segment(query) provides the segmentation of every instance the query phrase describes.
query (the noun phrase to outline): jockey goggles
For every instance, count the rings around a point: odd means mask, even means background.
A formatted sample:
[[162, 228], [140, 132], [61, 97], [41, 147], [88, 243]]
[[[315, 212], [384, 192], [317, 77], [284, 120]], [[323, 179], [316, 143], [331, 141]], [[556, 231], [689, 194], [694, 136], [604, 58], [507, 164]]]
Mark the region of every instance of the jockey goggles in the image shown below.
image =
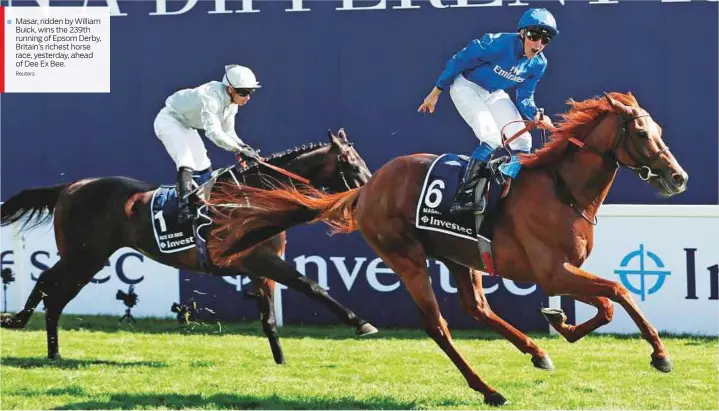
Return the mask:
[[527, 38], [532, 41], [536, 41], [541, 39], [541, 43], [546, 46], [551, 41], [552, 37], [542, 31], [535, 29], [527, 29], [526, 34]]
[[242, 97], [246, 97], [252, 94], [256, 91], [256, 89], [250, 88], [234, 88], [235, 92], [240, 96]]

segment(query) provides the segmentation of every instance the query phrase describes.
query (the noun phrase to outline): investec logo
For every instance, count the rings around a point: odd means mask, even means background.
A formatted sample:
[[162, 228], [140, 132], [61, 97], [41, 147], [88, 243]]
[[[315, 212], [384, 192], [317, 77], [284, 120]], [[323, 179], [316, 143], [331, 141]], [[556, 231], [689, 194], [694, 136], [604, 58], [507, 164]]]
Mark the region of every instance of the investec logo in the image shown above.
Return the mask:
[[[627, 253], [622, 259], [618, 268], [613, 271], [619, 278], [623, 286], [636, 295], [643, 301], [647, 300], [651, 295], [659, 291], [671, 277], [682, 274], [675, 271], [674, 275], [659, 255], [646, 248], [644, 244], [639, 244], [638, 248]], [[719, 264], [715, 263], [706, 267], [706, 274], [697, 269], [696, 258], [697, 248], [684, 248], [685, 259], [686, 293], [685, 300], [695, 300], [701, 298], [697, 292], [698, 288], [708, 300], [719, 300]]]
[[[405, 10], [425, 8], [445, 9], [458, 8], [480, 8], [508, 6], [513, 7], [527, 7], [529, 3], [518, 0], [491, 0], [401, 0], [392, 2], [393, 6], [388, 7], [387, 0], [379, 0], [375, 2], [363, 0], [325, 0], [341, 6], [334, 9], [340, 11], [371, 11], [394, 10]], [[212, 3], [214, 7], [207, 11], [208, 14], [257, 13], [261, 11], [258, 6], [263, 1], [255, 0], [216, 0], [212, 1], [208, 0], [202, 4]], [[155, 10], [148, 15], [181, 15], [191, 10], [198, 4], [199, 0], [170, 1], [166, 0], [155, 0]], [[284, 12], [306, 12], [313, 10], [309, 7], [314, 1], [306, 0], [275, 0], [288, 5]], [[112, 16], [127, 16], [128, 14], [122, 12], [118, 0], [105, 0]], [[590, 5], [609, 5], [618, 4], [620, 0], [593, 0], [586, 3]], [[670, 0], [661, 0], [661, 3], [672, 3], [687, 4], [696, 3], [696, 1]], [[584, 3], [565, 0], [557, 0], [556, 4], [563, 6], [575, 3]], [[49, 7], [50, 0], [34, 0], [38, 5], [44, 7]], [[8, 0], [8, 6], [13, 7], [13, 0]], [[174, 10], [168, 10], [168, 3], [172, 4]], [[88, 0], [83, 0], [83, 6], [87, 6]], [[228, 7], [229, 5], [241, 7], [233, 9]], [[715, 2], [718, 0], [704, 0], [708, 2]], [[102, 2], [94, 2], [93, 6], [97, 5]]]
[[[317, 281], [320, 286], [327, 290], [343, 289], [350, 291], [359, 283], [365, 282], [372, 289], [380, 293], [401, 292], [401, 282], [398, 276], [378, 258], [370, 259], [363, 257], [356, 257], [352, 258], [333, 256], [326, 257], [317, 255], [299, 255], [292, 260], [297, 271]], [[518, 296], [532, 295], [538, 287], [534, 284], [527, 286], [519, 286], [511, 280], [490, 276], [498, 281], [485, 281], [483, 285], [485, 294], [489, 295], [503, 288], [511, 294]], [[449, 294], [457, 294], [457, 289], [453, 277], [446, 266], [441, 262], [434, 260], [427, 260], [427, 266], [433, 281], [439, 280], [439, 285], [442, 291]], [[238, 292], [245, 286], [250, 284], [250, 279], [244, 276], [222, 276], [223, 281], [234, 285]], [[288, 288], [278, 283], [277, 287], [283, 289]]]
[[470, 228], [464, 227], [458, 224], [454, 223], [432, 216], [430, 217], [424, 216], [422, 218], [422, 222], [437, 227], [443, 228], [472, 236], [474, 231]]

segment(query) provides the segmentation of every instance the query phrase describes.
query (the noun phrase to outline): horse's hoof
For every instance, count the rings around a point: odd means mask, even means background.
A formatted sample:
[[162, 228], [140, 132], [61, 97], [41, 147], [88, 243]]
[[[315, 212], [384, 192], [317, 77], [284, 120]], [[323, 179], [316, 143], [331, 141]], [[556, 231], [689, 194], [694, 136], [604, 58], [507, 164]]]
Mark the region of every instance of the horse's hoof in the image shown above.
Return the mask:
[[365, 336], [378, 333], [378, 329], [373, 326], [373, 325], [369, 323], [365, 323], [358, 328], [357, 328], [356, 332], [358, 336]]
[[532, 362], [535, 367], [539, 369], [549, 371], [554, 370], [554, 366], [552, 361], [551, 358], [547, 355], [548, 356], [540, 357], [532, 357]]
[[652, 359], [650, 364], [659, 371], [667, 373], [671, 371], [672, 369], [672, 364], [670, 358], [668, 357], [659, 358], [652, 355]]
[[0, 328], [17, 329], [21, 329], [25, 327], [25, 322], [18, 320], [13, 316], [9, 314], [5, 313], [0, 316]]
[[499, 393], [495, 392], [491, 394], [485, 397], [484, 403], [494, 406], [499, 406], [507, 404], [507, 400]]
[[52, 362], [58, 362], [62, 360], [62, 356], [58, 353], [58, 354], [48, 356], [48, 360]]
[[540, 312], [550, 324], [559, 324], [564, 323], [567, 319], [566, 315], [564, 314], [563, 310], [554, 308], [544, 307], [540, 311]]

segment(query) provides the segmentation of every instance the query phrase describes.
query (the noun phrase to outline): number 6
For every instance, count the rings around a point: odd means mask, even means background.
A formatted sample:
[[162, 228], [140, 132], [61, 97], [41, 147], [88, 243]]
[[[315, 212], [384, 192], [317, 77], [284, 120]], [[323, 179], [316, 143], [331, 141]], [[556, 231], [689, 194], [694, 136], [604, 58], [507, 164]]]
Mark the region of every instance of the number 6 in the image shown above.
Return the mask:
[[425, 205], [431, 208], [435, 208], [441, 204], [443, 198], [442, 191], [445, 187], [445, 183], [441, 180], [434, 180], [428, 188], [427, 194], [425, 198]]

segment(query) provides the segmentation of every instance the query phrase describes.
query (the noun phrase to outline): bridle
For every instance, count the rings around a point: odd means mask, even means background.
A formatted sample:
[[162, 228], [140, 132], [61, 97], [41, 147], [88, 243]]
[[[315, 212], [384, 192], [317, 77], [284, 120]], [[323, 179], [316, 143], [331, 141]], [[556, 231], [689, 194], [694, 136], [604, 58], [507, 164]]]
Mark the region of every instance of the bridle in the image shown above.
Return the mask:
[[[664, 152], [670, 152], [669, 148], [667, 145], [647, 160], [647, 165], [640, 166], [623, 163], [617, 158], [616, 151], [624, 138], [632, 145], [633, 152], [639, 152], [636, 141], [637, 137], [627, 132], [627, 125], [631, 122], [643, 117], [649, 117], [649, 114], [643, 114], [624, 119], [622, 113], [616, 113], [619, 117], [618, 133], [609, 152], [603, 152], [591, 146], [587, 146], [584, 142], [572, 137], [567, 140], [579, 147], [607, 160], [615, 162], [617, 166], [622, 166], [635, 172], [643, 181], [647, 181], [654, 177], [660, 176], [651, 167], [659, 158]], [[630, 150], [627, 150], [628, 155]]]
[[[619, 118], [618, 130], [610, 151], [605, 152], [592, 146], [588, 146], [585, 142], [573, 137], [569, 137], [568, 141], [575, 145], [580, 149], [583, 149], [615, 164], [615, 169], [621, 166], [631, 170], [637, 174], [641, 180], [646, 181], [661, 176], [653, 170], [652, 167], [662, 154], [670, 152], [669, 147], [665, 145], [663, 148], [648, 159], [646, 165], [639, 166], [636, 159], [632, 158], [637, 164], [632, 165], [621, 162], [615, 153], [624, 139], [631, 145], [632, 152], [637, 153], [641, 152], [636, 141], [639, 138], [629, 133], [627, 129], [628, 124], [642, 117], [649, 117], [649, 114], [642, 114], [626, 118], [624, 113], [615, 113]], [[552, 167], [551, 173], [559, 189], [564, 193], [565, 201], [584, 219], [593, 225], [597, 225], [597, 217], [590, 219], [586, 212], [579, 209], [576, 198], [567, 185]], [[500, 134], [504, 137], [504, 129], [509, 124], [515, 122], [527, 123], [525, 127], [514, 134], [503, 142], [502, 147], [509, 149], [509, 143], [516, 139], [521, 135], [533, 129], [540, 124], [536, 121], [531, 121], [517, 120], [509, 123], [503, 127]], [[629, 150], [626, 149], [628, 156], [633, 157]], [[588, 137], [594, 129], [592, 129], [584, 138]]]
[[[349, 151], [343, 149], [337, 154], [336, 159], [337, 168], [339, 171], [339, 176], [341, 180], [342, 184], [344, 184], [344, 188], [348, 191], [352, 189], [349, 184], [344, 171], [345, 163], [346, 161], [342, 159], [342, 155]], [[311, 180], [310, 185], [317, 187], [322, 191], [326, 193], [331, 193], [331, 188], [323, 185], [316, 184]], [[354, 142], [347, 142], [346, 145], [350, 148], [354, 147]]]
[[[615, 153], [624, 139], [630, 144], [635, 154], [640, 152], [637, 141], [637, 137], [627, 131], [627, 125], [631, 122], [643, 117], [648, 117], [650, 114], [641, 114], [625, 119], [625, 115], [621, 113], [616, 113], [619, 118], [618, 130], [610, 151], [604, 152], [573, 137], [568, 138], [568, 141], [575, 145], [580, 149], [585, 150], [606, 160], [613, 162], [615, 171], [620, 166], [631, 170], [637, 174], [643, 181], [647, 181], [654, 177], [660, 176], [651, 168], [663, 153], [670, 152], [669, 147], [665, 145], [665, 147], [653, 155], [644, 166], [632, 165], [621, 162]], [[585, 211], [576, 206], [577, 200], [566, 183], [559, 175], [553, 167], [551, 171], [554, 179], [559, 189], [565, 193], [565, 200], [580, 216], [591, 224], [595, 226], [598, 222], [596, 215], [591, 220]], [[627, 149], [628, 156], [638, 164], [638, 162]], [[591, 136], [591, 130], [585, 137]]]
[[[348, 191], [352, 189], [349, 184], [346, 178], [343, 167], [345, 163], [346, 162], [342, 159], [342, 155], [346, 153], [346, 151], [350, 151], [348, 150], [342, 150], [341, 152], [337, 154], [337, 162], [341, 179], [347, 190]], [[353, 142], [348, 142], [347, 144], [349, 148], [352, 148], [354, 144]]]

